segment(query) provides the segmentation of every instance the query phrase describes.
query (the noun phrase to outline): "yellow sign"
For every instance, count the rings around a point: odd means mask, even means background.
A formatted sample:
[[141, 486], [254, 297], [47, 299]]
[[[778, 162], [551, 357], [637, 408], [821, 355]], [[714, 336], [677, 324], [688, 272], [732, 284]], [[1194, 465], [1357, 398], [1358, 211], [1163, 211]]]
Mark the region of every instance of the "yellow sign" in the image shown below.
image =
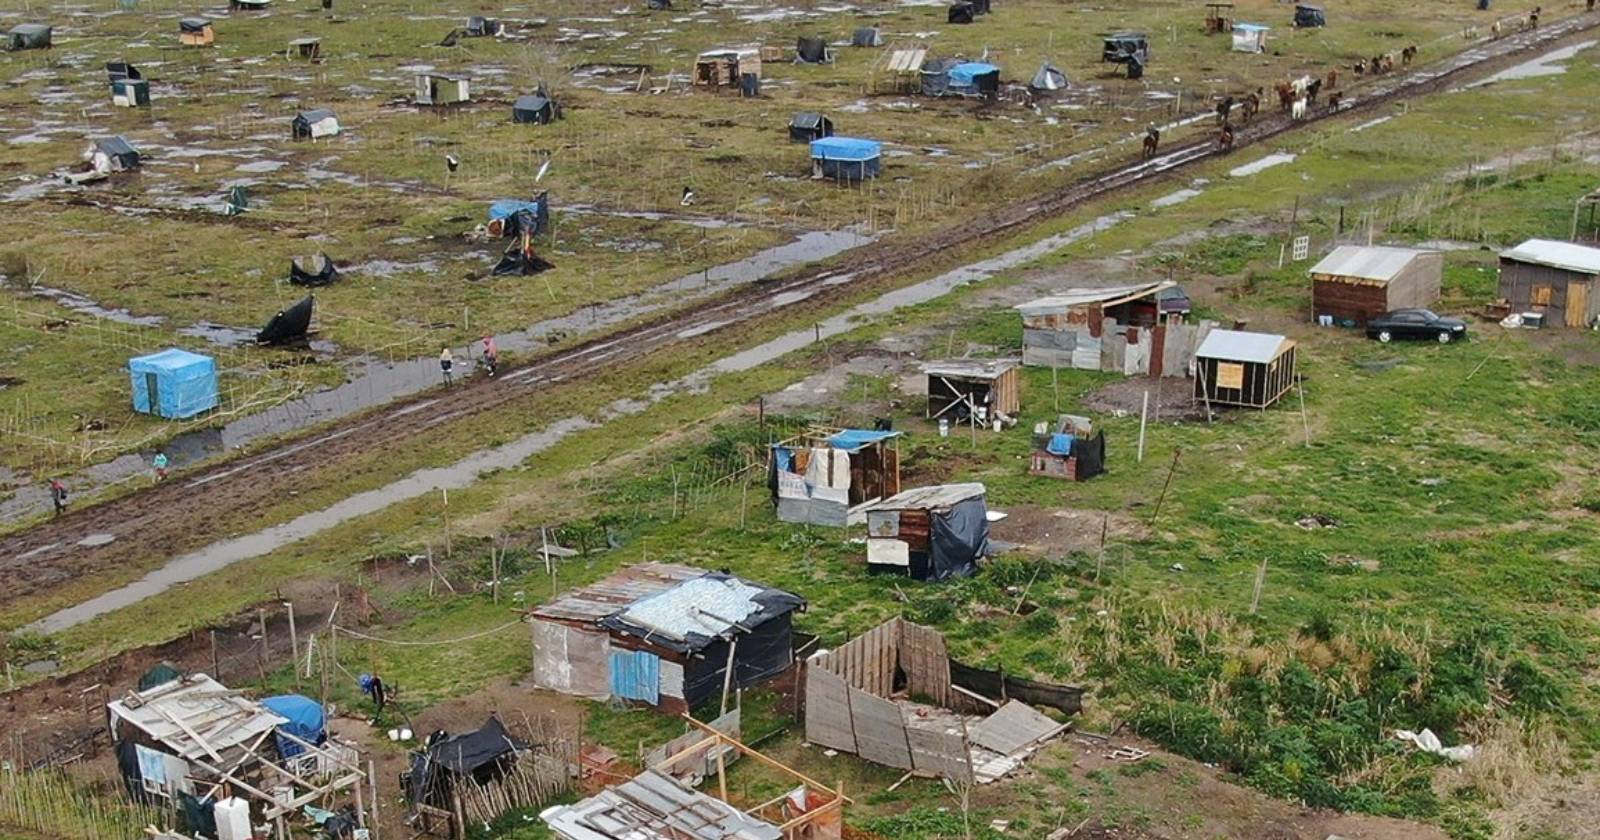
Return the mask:
[[1218, 363], [1216, 382], [1218, 389], [1242, 389], [1244, 380], [1244, 365], [1235, 363]]

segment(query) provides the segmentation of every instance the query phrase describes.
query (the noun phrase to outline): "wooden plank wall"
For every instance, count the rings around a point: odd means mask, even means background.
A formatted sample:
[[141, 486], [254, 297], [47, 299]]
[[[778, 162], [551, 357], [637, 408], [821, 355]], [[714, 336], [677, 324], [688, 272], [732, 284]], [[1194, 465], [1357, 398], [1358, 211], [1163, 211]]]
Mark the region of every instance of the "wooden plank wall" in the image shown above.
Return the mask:
[[884, 697], [892, 693], [896, 665], [898, 658], [898, 633], [896, 629], [898, 619], [880, 625], [835, 649], [812, 663], [813, 668], [824, 668], [840, 676], [850, 686]]
[[868, 761], [907, 770], [914, 769], [905, 720], [900, 706], [894, 702], [851, 687], [849, 691], [850, 712], [857, 746], [856, 754]]
[[944, 637], [936, 630], [897, 618], [892, 623], [897, 627], [899, 638], [899, 666], [907, 675], [909, 693], [914, 697], [924, 697], [941, 706], [949, 706], [951, 690], [948, 650]]
[[806, 670], [805, 736], [808, 742], [854, 754], [858, 752], [851, 716], [847, 683], [837, 674], [816, 664], [815, 660]]

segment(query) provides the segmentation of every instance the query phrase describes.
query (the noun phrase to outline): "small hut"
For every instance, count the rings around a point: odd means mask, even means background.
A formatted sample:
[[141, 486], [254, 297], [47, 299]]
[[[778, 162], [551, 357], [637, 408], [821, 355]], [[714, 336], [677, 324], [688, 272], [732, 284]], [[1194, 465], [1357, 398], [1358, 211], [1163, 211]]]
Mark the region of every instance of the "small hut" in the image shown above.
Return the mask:
[[1234, 3], [1230, 2], [1215, 2], [1206, 2], [1205, 34], [1209, 35], [1220, 34], [1230, 30], [1233, 17]]
[[973, 575], [978, 571], [978, 561], [988, 554], [988, 525], [984, 486], [981, 482], [923, 487], [908, 490], [863, 508], [867, 527], [867, 563], [869, 571], [902, 575], [921, 581], [937, 581]]
[[308, 139], [312, 140], [339, 135], [341, 128], [335, 114], [331, 109], [314, 109], [300, 112], [293, 119], [291, 125], [292, 137], [296, 140]]
[[113, 105], [119, 107], [141, 107], [150, 105], [149, 85], [147, 80], [137, 77], [117, 79], [110, 82]]
[[1182, 313], [1188, 309], [1187, 297], [1169, 302], [1162, 297], [1176, 287], [1169, 280], [1135, 285], [1067, 290], [1016, 306], [1023, 324], [1023, 365], [1116, 372], [1128, 375], [1183, 376], [1209, 323], [1191, 324], [1184, 321]]
[[270, 4], [271, 0], [229, 0], [229, 5], [230, 11], [266, 11]]
[[1600, 248], [1559, 241], [1532, 239], [1500, 254], [1498, 293], [1510, 306], [1513, 313], [1540, 313], [1547, 324], [1570, 327], [1591, 327], [1600, 319]]
[[513, 123], [526, 123], [542, 125], [548, 124], [559, 116], [559, 108], [553, 100], [541, 92], [517, 97], [513, 105], [512, 113]]
[[792, 117], [788, 125], [789, 138], [793, 142], [808, 142], [829, 137], [834, 136], [834, 126], [831, 120], [822, 114], [814, 112], [799, 112]]
[[949, 66], [946, 72], [948, 80], [945, 90], [946, 94], [990, 97], [998, 94], [1001, 70], [998, 66], [985, 62], [962, 61]]
[[472, 785], [486, 785], [504, 777], [516, 762], [519, 754], [528, 749], [528, 745], [512, 736], [497, 717], [490, 716], [482, 727], [473, 731], [453, 735], [440, 731], [441, 737], [430, 738], [425, 748], [411, 753], [408, 758], [408, 770], [400, 775], [400, 782], [407, 804], [421, 823], [428, 823], [431, 816], [452, 819], [457, 826], [466, 823], [461, 808], [462, 798]]
[[812, 178], [845, 181], [857, 181], [877, 177], [881, 172], [881, 143], [864, 139], [833, 136], [811, 141]]
[[853, 47], [865, 47], [872, 48], [884, 46], [881, 30], [878, 25], [868, 27], [861, 27], [854, 30], [851, 43]]
[[796, 54], [796, 61], [800, 63], [821, 64], [833, 62], [833, 55], [827, 44], [822, 38], [801, 36], [797, 39]]
[[930, 362], [921, 368], [926, 377], [928, 396], [926, 415], [928, 419], [949, 418], [953, 424], [971, 422], [977, 425], [986, 425], [994, 419], [1018, 417], [1020, 409], [1019, 368], [1015, 360], [955, 360]]
[[93, 139], [85, 154], [85, 158], [94, 172], [106, 174], [137, 169], [140, 165], [140, 153], [121, 135], [110, 137]]
[[972, 24], [978, 14], [976, 3], [967, 0], [960, 0], [947, 8], [947, 22], [951, 24]]
[[769, 485], [779, 521], [845, 527], [852, 509], [900, 492], [898, 434], [887, 430], [848, 429], [833, 431], [818, 429], [772, 445], [769, 471]]
[[499, 35], [502, 30], [502, 25], [499, 21], [481, 16], [471, 16], [465, 29], [465, 34], [469, 37], [490, 37]]
[[207, 46], [214, 43], [214, 30], [211, 21], [203, 18], [187, 17], [179, 20], [179, 34], [180, 44], [184, 46]]
[[170, 348], [160, 352], [130, 359], [128, 365], [131, 381], [133, 410], [170, 419], [186, 419], [218, 406], [218, 383], [215, 363], [213, 358], [176, 348]]
[[1336, 248], [1310, 269], [1313, 314], [1323, 325], [1361, 326], [1371, 319], [1399, 308], [1426, 308], [1439, 299], [1442, 281], [1443, 255], [1438, 252], [1394, 247], [1345, 245]]
[[113, 83], [123, 79], [143, 79], [142, 72], [133, 64], [125, 60], [105, 62], [108, 81]]
[[1218, 329], [1210, 331], [1196, 352], [1194, 398], [1209, 405], [1230, 405], [1263, 409], [1273, 404], [1296, 383], [1296, 343], [1282, 335]]
[[1031, 474], [1067, 479], [1073, 481], [1084, 481], [1105, 472], [1105, 440], [1103, 431], [1096, 432], [1088, 418], [1075, 415], [1061, 414], [1053, 427], [1042, 421], [1034, 429], [1030, 470]]
[[320, 38], [312, 37], [303, 37], [289, 41], [285, 56], [291, 58], [297, 58], [314, 62], [319, 60], [321, 56], [320, 49]]
[[741, 86], [743, 76], [752, 75], [759, 79], [762, 71], [762, 59], [761, 50], [754, 46], [719, 48], [702, 52], [697, 56], [694, 67], [693, 85], [713, 88]]
[[423, 73], [415, 75], [415, 100], [417, 105], [443, 106], [464, 103], [470, 100], [470, 77], [465, 75], [438, 73]]
[[1126, 66], [1128, 79], [1141, 78], [1150, 58], [1147, 36], [1143, 33], [1132, 32], [1114, 33], [1104, 38], [1102, 56], [1102, 62], [1122, 64]]
[[1231, 48], [1233, 52], [1256, 53], [1265, 53], [1268, 37], [1269, 27], [1250, 23], [1238, 23], [1233, 26]]
[[1308, 3], [1297, 3], [1294, 8], [1294, 27], [1299, 28], [1314, 28], [1326, 26], [1325, 9], [1320, 5]]
[[1034, 75], [1028, 86], [1029, 90], [1036, 95], [1054, 93], [1066, 90], [1070, 85], [1065, 73], [1046, 61]]
[[53, 30], [50, 25], [42, 24], [20, 24], [11, 28], [7, 33], [7, 50], [16, 51], [34, 49], [47, 49], [51, 47]]

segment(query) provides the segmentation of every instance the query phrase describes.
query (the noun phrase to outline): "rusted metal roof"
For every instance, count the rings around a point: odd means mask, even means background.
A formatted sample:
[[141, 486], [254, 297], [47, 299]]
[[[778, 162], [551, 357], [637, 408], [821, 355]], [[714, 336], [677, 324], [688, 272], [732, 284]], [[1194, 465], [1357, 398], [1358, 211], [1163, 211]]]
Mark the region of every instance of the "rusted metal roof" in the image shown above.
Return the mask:
[[658, 563], [645, 563], [626, 568], [598, 582], [568, 593], [555, 600], [532, 611], [531, 615], [536, 618], [576, 621], [597, 622], [621, 611], [637, 601], [665, 591], [682, 582], [705, 576], [705, 570], [681, 565]]
[[1017, 367], [1019, 362], [1013, 359], [983, 360], [964, 359], [961, 360], [935, 361], [924, 364], [922, 370], [925, 375], [955, 378], [992, 380]]
[[560, 837], [572, 840], [780, 840], [785, 835], [777, 826], [746, 814], [725, 802], [686, 787], [658, 771], [648, 770], [634, 778], [574, 804], [547, 808], [539, 816]]
[[983, 483], [962, 483], [960, 484], [937, 485], [910, 489], [888, 498], [863, 507], [861, 512], [909, 510], [929, 510], [946, 508], [971, 498], [983, 496], [987, 491]]
[[1169, 280], [1151, 283], [1093, 288], [1082, 288], [1070, 289], [1015, 306], [1025, 317], [1058, 314], [1080, 306], [1092, 304], [1104, 307], [1118, 304], [1152, 295], [1177, 285]]

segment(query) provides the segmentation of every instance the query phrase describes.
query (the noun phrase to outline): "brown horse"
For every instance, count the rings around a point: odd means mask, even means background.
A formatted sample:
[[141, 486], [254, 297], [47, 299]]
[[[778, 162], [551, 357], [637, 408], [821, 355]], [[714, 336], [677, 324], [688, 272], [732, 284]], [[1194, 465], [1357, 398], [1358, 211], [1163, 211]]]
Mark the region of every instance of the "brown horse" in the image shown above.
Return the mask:
[[1342, 92], [1333, 92], [1328, 95], [1327, 106], [1328, 111], [1333, 112], [1338, 111], [1342, 103]]
[[1229, 124], [1225, 123], [1221, 128], [1217, 137], [1217, 148], [1221, 151], [1231, 151], [1234, 144], [1234, 132], [1233, 127]]
[[1295, 92], [1292, 84], [1288, 82], [1281, 82], [1274, 86], [1279, 100], [1280, 110], [1287, 111], [1291, 108], [1295, 98]]
[[1337, 89], [1339, 78], [1339, 69], [1336, 67], [1330, 69], [1327, 74], [1326, 81], [1326, 86], [1330, 91]]
[[1241, 121], [1247, 123], [1254, 117], [1259, 110], [1260, 104], [1260, 99], [1259, 95], [1255, 93], [1251, 93], [1244, 98], [1241, 105]]
[[1152, 126], [1147, 131], [1143, 139], [1142, 159], [1150, 159], [1156, 156], [1159, 143], [1159, 131]]
[[1409, 45], [1403, 49], [1401, 53], [1402, 59], [1402, 66], [1409, 67], [1418, 53], [1418, 47], [1415, 45]]

